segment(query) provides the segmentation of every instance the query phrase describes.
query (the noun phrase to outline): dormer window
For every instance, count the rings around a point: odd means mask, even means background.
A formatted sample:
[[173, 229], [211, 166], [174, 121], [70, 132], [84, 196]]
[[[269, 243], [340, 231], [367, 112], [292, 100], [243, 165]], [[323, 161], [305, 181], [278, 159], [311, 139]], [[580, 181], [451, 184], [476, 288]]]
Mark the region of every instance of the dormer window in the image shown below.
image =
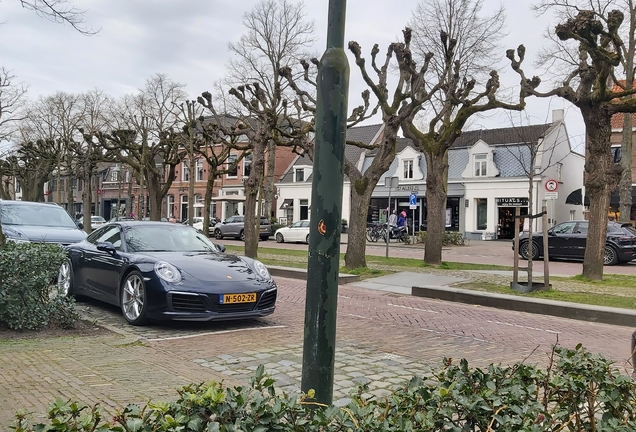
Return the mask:
[[474, 177], [482, 177], [487, 176], [487, 154], [483, 153], [473, 155], [474, 161]]
[[305, 180], [304, 172], [304, 168], [296, 168], [295, 171], [294, 181], [297, 182], [304, 182]]
[[403, 179], [413, 179], [414, 177], [413, 164], [413, 160], [411, 159], [405, 159], [407, 160], [402, 160], [403, 168]]

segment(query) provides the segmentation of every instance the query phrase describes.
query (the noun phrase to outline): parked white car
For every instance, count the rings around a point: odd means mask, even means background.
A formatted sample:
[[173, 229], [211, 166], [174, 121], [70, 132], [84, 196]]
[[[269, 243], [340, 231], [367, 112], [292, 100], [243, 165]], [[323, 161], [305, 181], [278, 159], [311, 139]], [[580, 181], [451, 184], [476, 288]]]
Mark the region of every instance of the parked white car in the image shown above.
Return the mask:
[[304, 242], [309, 243], [309, 233], [310, 229], [309, 220], [303, 220], [292, 223], [290, 226], [278, 229], [275, 234], [275, 238], [278, 243], [289, 242]]

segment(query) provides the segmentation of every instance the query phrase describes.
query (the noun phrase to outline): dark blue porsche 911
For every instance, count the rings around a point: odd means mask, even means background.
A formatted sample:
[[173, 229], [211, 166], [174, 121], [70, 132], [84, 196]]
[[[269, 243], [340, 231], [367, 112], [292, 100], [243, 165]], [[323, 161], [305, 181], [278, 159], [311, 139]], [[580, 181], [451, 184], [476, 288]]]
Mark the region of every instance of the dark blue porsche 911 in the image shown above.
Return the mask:
[[255, 259], [224, 254], [223, 247], [213, 243], [201, 232], [189, 226], [157, 222], [120, 221], [103, 226], [91, 233], [84, 241], [68, 246], [69, 261], [60, 268], [58, 279], [58, 290], [64, 295], [82, 295], [120, 306], [125, 318], [131, 325], [144, 325], [150, 320], [184, 320], [193, 321], [226, 320], [267, 316], [274, 312], [277, 294], [277, 287], [265, 265]]

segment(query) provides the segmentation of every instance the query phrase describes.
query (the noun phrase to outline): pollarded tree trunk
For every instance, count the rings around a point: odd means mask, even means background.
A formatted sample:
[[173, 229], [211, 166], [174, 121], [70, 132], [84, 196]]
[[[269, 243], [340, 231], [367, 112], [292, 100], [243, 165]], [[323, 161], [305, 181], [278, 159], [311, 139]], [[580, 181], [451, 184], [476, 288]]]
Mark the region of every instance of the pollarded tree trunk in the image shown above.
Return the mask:
[[[161, 206], [163, 197], [161, 194], [160, 179], [158, 175], [151, 171], [149, 171], [149, 175], [147, 177], [147, 189], [149, 197], [150, 216], [150, 220], [155, 221], [161, 221]], [[147, 212], [148, 208], [143, 210]]]
[[83, 210], [83, 228], [86, 233], [90, 234], [92, 231], [91, 214], [92, 202], [91, 173], [87, 172], [89, 173], [83, 177], [85, 187], [84, 187], [82, 192]]
[[266, 142], [264, 143], [257, 138], [252, 149], [252, 163], [250, 175], [245, 183], [245, 192], [246, 196], [244, 222], [245, 255], [252, 258], [257, 258], [260, 222], [260, 215], [256, 215], [256, 207], [260, 186], [264, 173], [265, 162], [264, 158]]
[[207, 237], [210, 235], [209, 231], [210, 209], [212, 194], [213, 194], [214, 182], [216, 175], [216, 171], [209, 168], [208, 173], [208, 178], [206, 184], [206, 189], [204, 197], [203, 220], [203, 231]]
[[366, 232], [368, 208], [371, 196], [378, 179], [375, 180], [360, 176], [354, 180], [350, 177], [351, 182], [350, 199], [350, 211], [347, 250], [345, 257], [345, 264], [348, 269], [358, 268], [367, 266], [365, 257], [366, 243]]
[[588, 154], [585, 165], [585, 189], [590, 201], [589, 224], [583, 268], [583, 276], [593, 280], [601, 280], [603, 275], [603, 257], [606, 240], [608, 213], [611, 193], [616, 187], [620, 179], [622, 169], [619, 165], [614, 163], [611, 157], [610, 138], [611, 134], [610, 117], [604, 108], [597, 109], [595, 108], [582, 113], [586, 125], [587, 135], [587, 148]]
[[620, 221], [629, 223], [631, 219], [632, 197], [632, 166], [631, 162], [632, 154], [632, 141], [633, 137], [632, 124], [632, 114], [628, 113], [624, 113], [624, 119], [622, 136], [621, 153], [622, 153], [620, 162], [623, 169], [619, 187], [620, 201]]
[[427, 167], [426, 192], [427, 216], [427, 230], [425, 242], [425, 251], [424, 260], [426, 263], [438, 265], [442, 262], [442, 241], [445, 231], [447, 188], [448, 158], [448, 152], [443, 150], [443, 154], [439, 154], [431, 152], [425, 152]]

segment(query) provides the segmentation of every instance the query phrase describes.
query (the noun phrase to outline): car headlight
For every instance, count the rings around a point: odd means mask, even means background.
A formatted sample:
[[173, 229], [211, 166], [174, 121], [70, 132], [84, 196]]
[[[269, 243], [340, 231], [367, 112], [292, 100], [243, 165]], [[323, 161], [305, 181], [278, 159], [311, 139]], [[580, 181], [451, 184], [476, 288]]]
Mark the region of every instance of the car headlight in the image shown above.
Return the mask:
[[265, 265], [261, 262], [257, 260], [253, 260], [253, 265], [254, 269], [259, 276], [263, 279], [267, 280], [271, 279], [271, 276], [268, 270]]
[[162, 279], [167, 282], [171, 283], [175, 283], [180, 282], [182, 278], [180, 273], [178, 269], [170, 263], [163, 261], [158, 261], [154, 266], [155, 273]]

